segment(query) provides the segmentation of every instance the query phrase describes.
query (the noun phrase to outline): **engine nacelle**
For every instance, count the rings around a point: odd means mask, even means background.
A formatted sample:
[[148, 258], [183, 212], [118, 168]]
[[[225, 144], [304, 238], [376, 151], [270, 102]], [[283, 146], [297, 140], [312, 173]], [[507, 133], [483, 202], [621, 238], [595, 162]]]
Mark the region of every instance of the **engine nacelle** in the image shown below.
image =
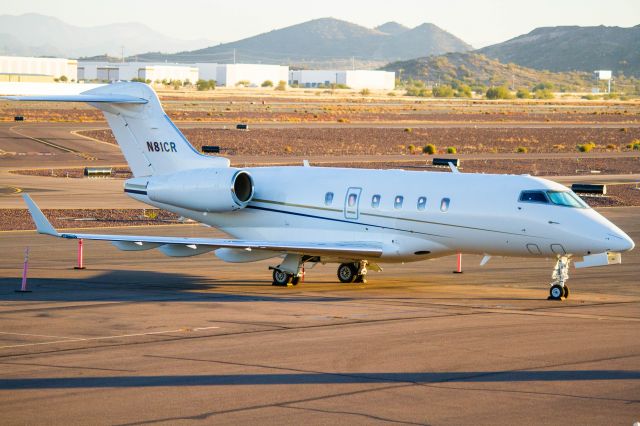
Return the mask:
[[150, 200], [192, 210], [207, 212], [230, 212], [244, 208], [252, 200], [254, 193], [254, 185], [250, 174], [246, 171], [234, 168], [211, 168], [209, 169], [198, 169], [182, 171], [167, 175], [154, 176], [149, 179], [147, 187], [147, 195]]

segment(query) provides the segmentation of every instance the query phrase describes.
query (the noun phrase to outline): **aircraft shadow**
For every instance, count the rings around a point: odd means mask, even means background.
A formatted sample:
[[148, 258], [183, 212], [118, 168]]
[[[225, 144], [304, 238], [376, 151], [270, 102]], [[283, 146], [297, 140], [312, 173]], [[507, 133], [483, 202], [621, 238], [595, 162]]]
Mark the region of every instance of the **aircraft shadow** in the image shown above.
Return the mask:
[[[0, 278], [0, 300], [11, 301], [21, 300], [30, 301], [113, 301], [132, 302], [141, 301], [208, 302], [228, 302], [259, 301], [282, 302], [347, 301], [353, 298], [327, 296], [321, 297], [307, 296], [300, 294], [286, 294], [286, 288], [272, 287], [270, 281], [224, 280], [194, 275], [147, 271], [105, 270], [101, 274], [88, 278], [28, 278], [28, 288], [32, 293], [16, 293], [21, 281], [20, 277]], [[229, 288], [237, 287], [244, 288], [251, 287], [274, 291], [273, 295], [250, 293], [245, 294], [229, 292]], [[225, 291], [215, 291], [221, 287], [225, 286]]]
[[540, 382], [640, 380], [640, 371], [616, 370], [561, 370], [559, 371], [544, 371], [450, 372], [378, 373], [306, 373], [284, 374], [240, 374], [218, 375], [185, 375], [94, 377], [68, 377], [0, 379], [0, 390], [98, 388], [172, 387], [177, 386], [207, 386], [327, 384], [392, 383], [423, 383], [427, 384], [444, 383], [497, 383]]

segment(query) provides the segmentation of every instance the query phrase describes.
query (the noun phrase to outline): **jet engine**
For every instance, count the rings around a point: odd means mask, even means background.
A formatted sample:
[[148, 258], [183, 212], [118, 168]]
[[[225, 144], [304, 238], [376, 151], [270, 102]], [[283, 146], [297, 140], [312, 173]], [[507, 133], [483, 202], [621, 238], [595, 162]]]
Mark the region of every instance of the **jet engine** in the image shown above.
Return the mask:
[[182, 171], [166, 175], [157, 175], [150, 178], [147, 185], [147, 195], [150, 200], [196, 211], [211, 212], [230, 212], [244, 208], [252, 200], [254, 193], [254, 185], [251, 175], [246, 171], [234, 168], [209, 168]]

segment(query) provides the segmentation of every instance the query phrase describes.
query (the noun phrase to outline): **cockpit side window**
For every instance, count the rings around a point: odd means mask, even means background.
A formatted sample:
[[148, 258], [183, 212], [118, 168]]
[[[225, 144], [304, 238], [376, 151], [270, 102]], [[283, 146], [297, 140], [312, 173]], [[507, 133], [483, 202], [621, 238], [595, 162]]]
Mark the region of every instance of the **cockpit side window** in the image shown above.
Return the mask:
[[548, 205], [549, 201], [546, 196], [544, 191], [536, 190], [527, 190], [521, 192], [519, 199], [520, 202], [544, 203]]

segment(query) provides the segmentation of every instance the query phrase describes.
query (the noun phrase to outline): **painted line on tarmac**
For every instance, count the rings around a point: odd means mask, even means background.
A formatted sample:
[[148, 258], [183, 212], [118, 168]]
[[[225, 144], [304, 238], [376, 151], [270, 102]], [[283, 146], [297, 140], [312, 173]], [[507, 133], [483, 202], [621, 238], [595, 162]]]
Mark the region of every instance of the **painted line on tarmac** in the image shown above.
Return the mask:
[[[49, 337], [57, 337], [64, 340], [60, 340], [45, 342], [32, 343], [13, 345], [0, 346], [0, 349], [4, 349], [22, 347], [47, 345], [54, 344], [92, 341], [134, 337], [139, 337], [153, 335], [157, 335], [173, 333], [186, 332], [191, 330], [196, 331], [215, 329], [220, 327], [215, 326], [213, 327], [206, 327], [190, 329], [186, 328], [170, 330], [142, 333], [138, 333], [118, 335], [86, 338], [79, 338], [59, 336], [46, 336]], [[41, 335], [14, 333], [4, 333], [0, 332], [0, 334], [11, 334], [33, 336], [39, 336]]]

